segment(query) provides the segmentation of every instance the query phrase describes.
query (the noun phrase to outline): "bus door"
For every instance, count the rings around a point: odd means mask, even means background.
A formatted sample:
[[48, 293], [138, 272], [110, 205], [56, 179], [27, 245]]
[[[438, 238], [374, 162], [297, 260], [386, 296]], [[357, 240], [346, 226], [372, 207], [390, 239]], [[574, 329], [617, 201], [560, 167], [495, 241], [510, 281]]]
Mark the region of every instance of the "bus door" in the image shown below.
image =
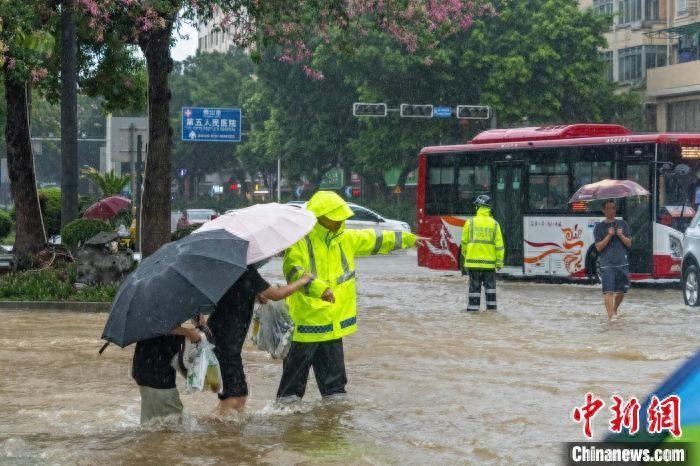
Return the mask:
[[[628, 256], [631, 273], [652, 273], [653, 258], [652, 231], [653, 227], [650, 196], [642, 196], [624, 200], [624, 210], [620, 209], [617, 215], [623, 215], [629, 226], [632, 240], [632, 246]], [[653, 194], [653, 189], [651, 185], [651, 163], [647, 160], [627, 160], [624, 166], [624, 177], [639, 184]]]
[[493, 214], [501, 227], [505, 245], [505, 266], [523, 266], [523, 204], [524, 191], [523, 182], [524, 168], [522, 164], [511, 162], [496, 162], [495, 167], [494, 204]]

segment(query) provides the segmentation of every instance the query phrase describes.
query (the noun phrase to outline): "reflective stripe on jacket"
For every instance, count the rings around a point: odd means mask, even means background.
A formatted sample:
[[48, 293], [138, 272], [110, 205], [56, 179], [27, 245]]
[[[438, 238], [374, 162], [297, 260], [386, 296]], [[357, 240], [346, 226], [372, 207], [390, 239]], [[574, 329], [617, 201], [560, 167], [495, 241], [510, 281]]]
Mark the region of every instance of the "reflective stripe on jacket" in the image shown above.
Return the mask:
[[491, 215], [491, 210], [486, 207], [479, 207], [474, 217], [468, 219], [465, 223], [462, 234], [461, 245], [461, 249], [464, 260], [463, 264], [465, 268], [492, 269], [503, 267], [504, 261], [504, 246], [501, 229], [498, 223]]
[[[374, 230], [344, 230], [344, 224], [338, 232], [331, 232], [318, 223], [309, 234], [286, 251], [283, 263], [283, 272], [288, 284], [307, 272], [315, 277], [307, 286], [287, 298], [291, 316], [296, 326], [292, 341], [305, 342], [318, 342], [337, 339], [355, 332], [357, 328], [355, 269], [354, 256], [387, 253], [393, 250], [410, 247], [415, 244], [416, 238], [412, 233]], [[320, 300], [321, 296], [327, 288], [331, 289], [335, 297], [335, 303], [330, 303]]]

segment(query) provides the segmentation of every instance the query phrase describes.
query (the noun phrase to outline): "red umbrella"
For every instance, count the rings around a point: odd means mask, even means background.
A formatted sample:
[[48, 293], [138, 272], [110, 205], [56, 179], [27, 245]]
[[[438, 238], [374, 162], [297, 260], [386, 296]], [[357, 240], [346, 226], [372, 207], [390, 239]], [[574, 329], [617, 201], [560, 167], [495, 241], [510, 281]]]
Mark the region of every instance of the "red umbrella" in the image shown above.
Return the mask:
[[620, 198], [649, 195], [650, 193], [644, 188], [635, 182], [630, 180], [614, 180], [606, 179], [597, 182], [585, 185], [578, 189], [570, 199], [568, 203], [579, 202], [586, 202], [605, 199]]
[[119, 196], [111, 196], [100, 200], [91, 205], [84, 213], [83, 218], [102, 220], [108, 220], [116, 216], [121, 211], [128, 207], [132, 203], [129, 199]]

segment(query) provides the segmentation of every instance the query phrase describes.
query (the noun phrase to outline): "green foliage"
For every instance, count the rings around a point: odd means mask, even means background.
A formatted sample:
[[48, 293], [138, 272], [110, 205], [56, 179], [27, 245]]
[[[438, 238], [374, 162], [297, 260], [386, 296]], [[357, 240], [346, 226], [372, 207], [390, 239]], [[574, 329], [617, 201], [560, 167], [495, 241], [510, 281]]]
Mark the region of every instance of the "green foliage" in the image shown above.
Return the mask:
[[81, 170], [81, 176], [89, 180], [102, 191], [103, 197], [107, 197], [120, 194], [131, 181], [131, 175], [116, 175], [114, 169], [103, 175], [94, 167], [86, 166]]
[[76, 269], [74, 263], [63, 267], [38, 270], [32, 270], [6, 274], [0, 277], [0, 299], [24, 301], [67, 301], [111, 302], [116, 294], [119, 284], [100, 286], [87, 286], [76, 292], [74, 285], [76, 277]]
[[94, 203], [98, 201], [99, 199], [88, 196], [79, 196], [78, 203], [78, 208], [79, 216], [82, 216], [87, 209], [89, 207]]
[[69, 281], [66, 272], [53, 269], [43, 269], [41, 270], [32, 270], [6, 274], [0, 278], [0, 299], [13, 300], [42, 301], [64, 300], [74, 293], [73, 284]]
[[8, 212], [4, 210], [0, 210], [0, 239], [6, 238], [10, 233], [13, 227], [13, 223]]
[[176, 241], [187, 236], [200, 227], [202, 225], [196, 224], [190, 225], [184, 228], [178, 229], [171, 234], [171, 241]]
[[69, 301], [94, 302], [112, 302], [119, 288], [119, 284], [107, 284], [103, 285], [91, 285], [83, 287], [75, 294], [69, 297]]
[[60, 234], [61, 224], [61, 193], [60, 188], [46, 188], [38, 190], [38, 192], [40, 205], [46, 231], [49, 236]]
[[72, 249], [78, 248], [80, 244], [97, 234], [104, 231], [111, 231], [114, 229], [107, 223], [99, 220], [89, 219], [76, 219], [65, 226], [61, 231], [62, 244]]

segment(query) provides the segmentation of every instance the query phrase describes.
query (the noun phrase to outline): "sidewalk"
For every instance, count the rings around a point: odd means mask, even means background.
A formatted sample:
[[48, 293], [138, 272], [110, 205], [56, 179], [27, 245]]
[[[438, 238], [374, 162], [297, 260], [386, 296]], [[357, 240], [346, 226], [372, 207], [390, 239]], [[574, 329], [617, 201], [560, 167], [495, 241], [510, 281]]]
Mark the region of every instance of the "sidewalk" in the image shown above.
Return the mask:
[[0, 301], [0, 312], [5, 311], [53, 311], [68, 312], [91, 313], [108, 313], [111, 307], [111, 302], [67, 302], [35, 301]]

